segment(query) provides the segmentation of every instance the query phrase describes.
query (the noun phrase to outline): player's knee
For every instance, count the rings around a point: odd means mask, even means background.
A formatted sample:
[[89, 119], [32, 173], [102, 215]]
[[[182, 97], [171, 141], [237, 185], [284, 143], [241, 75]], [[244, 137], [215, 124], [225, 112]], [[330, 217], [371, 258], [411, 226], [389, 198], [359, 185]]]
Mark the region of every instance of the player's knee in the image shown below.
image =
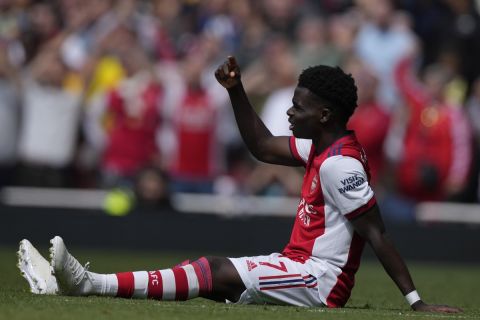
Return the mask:
[[200, 257], [196, 260], [190, 263], [199, 267], [207, 278], [216, 279], [222, 278], [225, 273], [225, 268], [224, 266], [226, 258], [217, 257], [213, 256], [203, 256], [205, 257]]
[[238, 273], [232, 263], [228, 258], [222, 257], [208, 256], [204, 258], [209, 262], [212, 277], [213, 287], [213, 299], [219, 301], [223, 301], [227, 299], [231, 301], [238, 301], [241, 294], [245, 289], [245, 287]]
[[231, 281], [232, 275], [232, 271], [230, 267], [230, 262], [226, 257], [207, 256], [203, 258], [205, 258], [208, 262], [212, 276], [212, 277], [216, 283], [227, 283]]
[[206, 256], [199, 259], [201, 259], [203, 258], [207, 260], [212, 274], [217, 274], [221, 273], [222, 268], [223, 264], [223, 259], [219, 257], [211, 256]]
[[204, 258], [208, 261], [213, 279], [220, 283], [228, 284], [230, 285], [239, 283], [243, 284], [238, 273], [232, 263], [228, 258], [222, 257], [208, 256]]

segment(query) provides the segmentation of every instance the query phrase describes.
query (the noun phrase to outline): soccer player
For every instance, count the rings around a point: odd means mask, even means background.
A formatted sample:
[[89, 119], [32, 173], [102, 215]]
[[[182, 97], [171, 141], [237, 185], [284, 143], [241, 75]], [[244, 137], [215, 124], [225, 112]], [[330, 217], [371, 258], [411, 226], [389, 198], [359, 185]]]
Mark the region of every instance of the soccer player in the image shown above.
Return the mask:
[[459, 308], [426, 304], [419, 297], [406, 266], [388, 238], [370, 185], [367, 159], [353, 132], [346, 131], [346, 123], [356, 107], [357, 96], [354, 80], [340, 69], [324, 66], [311, 67], [302, 72], [292, 100], [292, 106], [287, 112], [293, 137], [273, 137], [251, 107], [242, 85], [239, 68], [234, 57], [229, 57], [227, 61], [217, 69], [215, 75], [219, 83], [228, 91], [241, 134], [250, 151], [261, 161], [290, 166], [304, 166], [306, 170], [296, 217], [290, 241], [282, 252], [264, 256], [235, 258], [215, 257], [203, 257], [193, 262], [189, 261], [170, 269], [109, 274], [97, 274], [87, 270], [68, 252], [62, 239], [56, 236], [51, 242], [51, 267], [58, 284], [56, 289], [52, 279], [43, 279], [40, 272], [36, 272], [35, 266], [47, 266], [28, 240], [22, 240], [19, 254], [21, 268], [30, 284], [47, 289], [38, 291], [78, 296], [83, 295], [96, 295], [132, 298], [152, 298], [162, 300], [183, 300], [200, 296], [209, 299], [247, 304], [277, 304], [318, 307], [343, 307], [347, 302], [354, 284], [354, 277], [359, 265], [364, 242], [370, 244], [384, 267], [414, 310], [434, 312], [461, 312]]

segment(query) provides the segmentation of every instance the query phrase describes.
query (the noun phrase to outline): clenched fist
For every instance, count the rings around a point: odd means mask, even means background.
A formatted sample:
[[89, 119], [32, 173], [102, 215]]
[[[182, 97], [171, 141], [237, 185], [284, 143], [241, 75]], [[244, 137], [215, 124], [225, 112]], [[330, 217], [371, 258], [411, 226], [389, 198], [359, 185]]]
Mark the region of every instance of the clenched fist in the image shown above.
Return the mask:
[[225, 62], [217, 68], [216, 73], [215, 71], [215, 76], [217, 80], [221, 85], [227, 89], [232, 88], [240, 83], [240, 70], [235, 58], [234, 56], [229, 56]]

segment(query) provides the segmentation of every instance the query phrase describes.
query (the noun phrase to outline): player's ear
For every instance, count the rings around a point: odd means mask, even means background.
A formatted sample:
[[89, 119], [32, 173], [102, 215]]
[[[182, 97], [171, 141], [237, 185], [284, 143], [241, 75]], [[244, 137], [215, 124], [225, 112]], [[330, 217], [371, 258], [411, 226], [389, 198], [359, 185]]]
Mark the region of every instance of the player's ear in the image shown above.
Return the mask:
[[330, 119], [332, 115], [332, 111], [328, 108], [323, 108], [321, 112], [320, 118], [320, 122], [323, 123], [327, 123]]

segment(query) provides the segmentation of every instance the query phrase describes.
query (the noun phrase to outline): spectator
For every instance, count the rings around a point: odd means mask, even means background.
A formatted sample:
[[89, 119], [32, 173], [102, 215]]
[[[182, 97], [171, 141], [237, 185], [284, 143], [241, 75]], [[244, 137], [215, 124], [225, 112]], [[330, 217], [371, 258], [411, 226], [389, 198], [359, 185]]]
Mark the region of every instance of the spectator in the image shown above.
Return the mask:
[[22, 93], [23, 103], [19, 142], [19, 158], [24, 166], [19, 177], [19, 183], [58, 187], [63, 187], [69, 185], [67, 172], [71, 165], [75, 155], [77, 143], [77, 137], [80, 119], [80, 95], [67, 91], [62, 87], [68, 71], [60, 58], [59, 49], [62, 39], [61, 37], [57, 37], [44, 46], [30, 66], [30, 71], [22, 82], [23, 89]]
[[321, 64], [331, 66], [336, 66], [341, 64], [342, 55], [341, 55], [340, 50], [330, 43], [329, 44], [327, 24], [329, 22], [319, 16], [307, 16], [301, 20], [296, 31], [297, 39], [295, 50], [295, 57], [302, 70], [310, 66]]
[[414, 37], [409, 25], [405, 23], [404, 15], [400, 12], [395, 10], [391, 0], [359, 0], [358, 5], [367, 18], [366, 22], [361, 25], [355, 40], [355, 51], [359, 58], [376, 73], [379, 79], [378, 95], [377, 99], [380, 104], [390, 109], [396, 106], [398, 99], [398, 94], [394, 79], [394, 68], [397, 64], [400, 58], [404, 56], [414, 43]]
[[[99, 126], [102, 119], [105, 126], [104, 148], [102, 152], [101, 167], [101, 179], [103, 187], [114, 187], [118, 186], [133, 187], [135, 174], [144, 167], [152, 165], [159, 157], [156, 141], [156, 134], [160, 124], [160, 108], [159, 103], [163, 94], [163, 89], [156, 80], [150, 69], [147, 57], [137, 45], [132, 33], [123, 28], [119, 28], [109, 37], [117, 37], [116, 50], [126, 74], [126, 78], [120, 82], [118, 86], [106, 92], [104, 105], [98, 105], [105, 110], [99, 119], [94, 119]], [[102, 142], [92, 141], [93, 144], [102, 146]], [[93, 137], [93, 139], [103, 139], [103, 137]], [[99, 114], [98, 111], [92, 110], [92, 112]]]
[[399, 190], [405, 195], [417, 201], [432, 200], [445, 200], [462, 191], [466, 185], [469, 171], [472, 163], [472, 154], [471, 131], [464, 113], [460, 107], [447, 104], [445, 100], [445, 88], [452, 76], [446, 68], [440, 65], [433, 65], [426, 69], [422, 85], [411, 74], [411, 58], [401, 60], [396, 69], [396, 77], [400, 90], [404, 96], [408, 107], [409, 114], [404, 141], [404, 149], [401, 158], [398, 163], [396, 174]]
[[165, 83], [168, 98], [165, 107], [169, 116], [165, 121], [171, 124], [170, 132], [174, 141], [168, 163], [168, 171], [170, 176], [172, 191], [177, 192], [212, 193], [215, 179], [218, 175], [223, 165], [220, 157], [221, 147], [218, 142], [218, 136], [219, 110], [221, 106], [218, 99], [206, 82], [202, 82], [202, 75], [209, 62], [209, 57], [206, 51], [205, 43], [199, 43], [198, 46], [194, 46], [179, 66], [179, 73], [173, 69], [174, 74]]
[[294, 39], [295, 30], [299, 19], [301, 6], [300, 6], [293, 0], [262, 0], [260, 3], [261, 9], [264, 16], [264, 20], [269, 27], [272, 33], [284, 34], [290, 40]]

